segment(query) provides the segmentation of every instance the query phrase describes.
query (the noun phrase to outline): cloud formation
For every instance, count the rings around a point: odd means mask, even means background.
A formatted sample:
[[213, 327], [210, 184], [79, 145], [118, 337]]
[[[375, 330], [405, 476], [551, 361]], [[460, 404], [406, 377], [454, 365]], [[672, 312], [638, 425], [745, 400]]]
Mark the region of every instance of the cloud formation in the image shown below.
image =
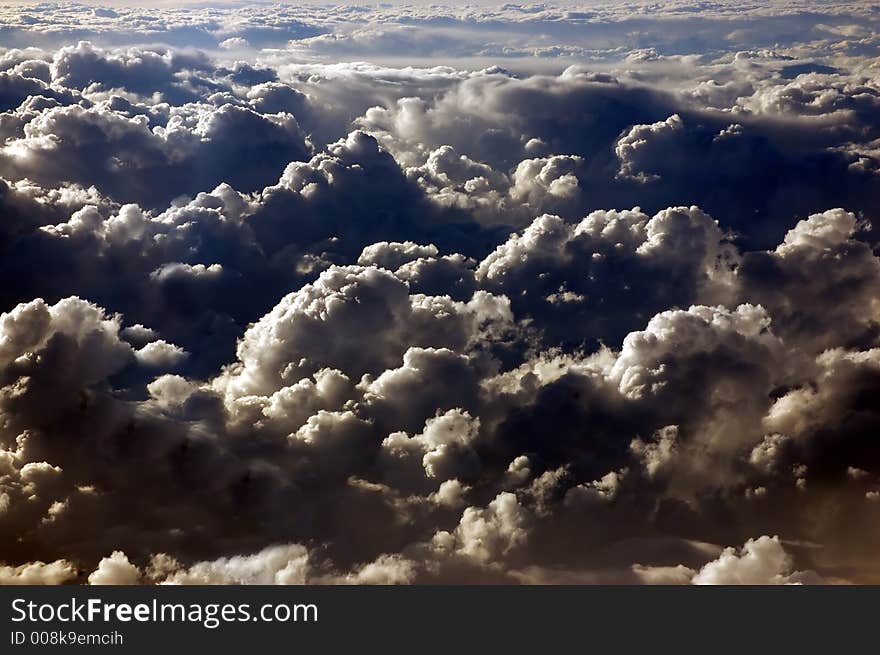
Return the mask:
[[370, 584], [447, 583], [802, 584], [878, 581], [880, 464], [875, 441], [880, 425], [880, 264], [877, 254], [880, 142], [877, 16], [858, 2], [813, 6], [794, 1], [744, 9], [733, 4], [560, 7], [230, 7], [203, 9], [18, 5], [0, 10], [0, 399], [1, 584]]

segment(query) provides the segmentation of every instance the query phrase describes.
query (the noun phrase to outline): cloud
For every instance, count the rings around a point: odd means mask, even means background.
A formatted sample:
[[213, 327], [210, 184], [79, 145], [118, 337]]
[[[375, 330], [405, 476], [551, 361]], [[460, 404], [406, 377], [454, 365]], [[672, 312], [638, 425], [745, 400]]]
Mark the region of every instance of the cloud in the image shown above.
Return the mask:
[[74, 580], [77, 574], [75, 567], [69, 562], [62, 560], [57, 560], [49, 563], [39, 562], [32, 562], [18, 566], [0, 566], [0, 584], [7, 585], [53, 585], [62, 584]]
[[615, 151], [620, 163], [619, 176], [631, 178], [643, 182], [650, 182], [660, 180], [659, 176], [649, 171], [645, 171], [642, 163], [652, 150], [661, 152], [668, 151], [670, 144], [674, 142], [675, 134], [683, 129], [683, 123], [681, 118], [678, 114], [674, 114], [665, 120], [648, 125], [635, 125], [616, 142]]
[[748, 540], [739, 553], [733, 548], [726, 548], [719, 558], [704, 565], [692, 580], [693, 585], [772, 585], [786, 584], [821, 583], [821, 579], [812, 572], [792, 571], [792, 559], [784, 550], [778, 537], [763, 537]]
[[[411, 582], [413, 575], [413, 563], [396, 555], [384, 555], [371, 562], [363, 563], [347, 573], [330, 570], [302, 545], [289, 544], [269, 547], [251, 555], [224, 557], [214, 560], [197, 562], [188, 567], [182, 567], [179, 562], [165, 554], [153, 555], [146, 572], [153, 582], [168, 585], [217, 585], [226, 584], [249, 585], [353, 584], [372, 584], [376, 585], [403, 584]], [[97, 570], [89, 576], [89, 584], [135, 584], [144, 573], [129, 563], [124, 553], [117, 551], [109, 558], [105, 558]]]
[[114, 551], [109, 557], [105, 557], [100, 561], [97, 569], [88, 576], [89, 585], [133, 585], [139, 582], [141, 574], [137, 567], [131, 564], [125, 554], [121, 551]]
[[[502, 328], [511, 319], [506, 299], [479, 291], [466, 303], [443, 297], [410, 295], [407, 284], [386, 270], [369, 267], [331, 267], [321, 274], [317, 281], [283, 298], [276, 307], [246, 331], [238, 347], [239, 366], [230, 369], [226, 384], [234, 396], [270, 392], [325, 367], [339, 368], [356, 379], [367, 373], [379, 374], [399, 360], [410, 346], [465, 349], [487, 333]], [[371, 349], [362, 348], [362, 334], [371, 333]]]
[[399, 432], [392, 433], [382, 443], [383, 450], [387, 452], [390, 459], [405, 460], [413, 457], [420, 462], [427, 477], [447, 481], [474, 478], [479, 471], [479, 459], [470, 444], [476, 439], [479, 429], [479, 420], [475, 420], [466, 412], [456, 409], [427, 420], [422, 432], [411, 437], [405, 433]]
[[179, 364], [187, 358], [188, 353], [180, 347], [161, 340], [156, 340], [145, 345], [135, 353], [137, 360], [142, 364], [146, 366], [164, 368], [172, 368]]
[[432, 258], [438, 254], [438, 249], [432, 244], [421, 246], [412, 242], [379, 242], [365, 247], [358, 259], [358, 264], [365, 266], [373, 265], [393, 271], [397, 270], [404, 264], [424, 258]]
[[880, 276], [880, 264], [868, 244], [854, 237], [861, 226], [854, 214], [836, 208], [800, 221], [787, 234], [782, 244], [770, 252], [754, 252], [746, 254], [736, 274], [746, 294], [769, 309], [773, 314], [776, 331], [816, 353], [835, 344], [851, 344], [870, 343], [877, 325], [878, 311], [876, 300]]
[[184, 570], [174, 570], [163, 580], [167, 584], [304, 584], [309, 570], [309, 554], [307, 549], [300, 545], [289, 545], [280, 547], [268, 548], [255, 555], [226, 558], [208, 562], [199, 562]]
[[217, 107], [201, 104], [191, 104], [171, 109], [165, 125], [151, 126], [148, 115], [140, 114], [130, 116], [118, 111], [107, 101], [89, 107], [70, 105], [47, 109], [24, 126], [22, 138], [9, 140], [4, 147], [6, 156], [0, 169], [5, 175], [45, 182], [88, 183], [125, 202], [137, 201], [152, 207], [164, 206], [176, 196], [198, 191], [228, 181], [247, 191], [253, 191], [271, 182], [290, 160], [306, 157], [308, 147], [294, 117], [290, 114], [262, 115], [244, 107], [228, 104]]
[[[696, 207], [667, 208], [650, 218], [637, 208], [631, 211], [595, 211], [574, 224], [552, 215], [539, 216], [522, 233], [515, 233], [479, 264], [475, 274], [482, 287], [509, 296], [515, 312], [533, 317], [537, 325], [545, 329], [551, 344], [564, 342], [570, 321], [581, 322], [577, 338], [615, 343], [662, 307], [686, 305], [700, 298], [711, 298], [725, 283], [727, 260], [734, 255], [715, 221]], [[663, 270], [662, 281], [651, 271]]]
[[[70, 101], [74, 96], [70, 93], [60, 93], [51, 87], [44, 81], [35, 77], [36, 70], [26, 71], [20, 63], [13, 71], [6, 71], [0, 72], [0, 109], [7, 111], [17, 108], [30, 97], [35, 96], [57, 100], [66, 99]], [[22, 74], [26, 72], [31, 75]]]
[[273, 584], [554, 583], [623, 584], [877, 582], [879, 460], [873, 443], [880, 421], [871, 401], [880, 389], [880, 261], [876, 255], [880, 124], [877, 119], [877, 17], [859, 4], [815, 7], [799, 0], [765, 9], [712, 5], [402, 7], [390, 6], [172, 8], [11, 7], [0, 16], [0, 469], [0, 582]]
[[113, 89], [118, 88], [148, 96], [158, 92], [163, 98], [179, 104], [197, 99], [196, 95], [177, 85], [175, 74], [185, 70], [202, 71], [210, 64], [204, 56], [190, 55], [170, 51], [160, 52], [148, 50], [134, 49], [127, 52], [107, 52], [86, 41], [81, 41], [77, 45], [59, 49], [53, 57], [50, 71], [54, 82], [68, 88], [80, 90], [102, 88]]

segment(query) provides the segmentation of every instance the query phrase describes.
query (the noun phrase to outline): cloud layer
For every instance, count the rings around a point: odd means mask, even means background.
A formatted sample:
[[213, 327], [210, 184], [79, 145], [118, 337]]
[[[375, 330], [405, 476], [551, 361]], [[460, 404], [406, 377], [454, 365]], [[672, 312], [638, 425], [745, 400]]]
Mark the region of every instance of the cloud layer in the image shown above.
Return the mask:
[[339, 584], [468, 583], [790, 584], [879, 581], [880, 459], [875, 441], [880, 429], [880, 260], [876, 252], [880, 176], [880, 83], [876, 13], [860, 2], [807, 7], [793, 2], [770, 5], [535, 7], [232, 7], [190, 10], [17, 5], [0, 10], [0, 482], [0, 584]]

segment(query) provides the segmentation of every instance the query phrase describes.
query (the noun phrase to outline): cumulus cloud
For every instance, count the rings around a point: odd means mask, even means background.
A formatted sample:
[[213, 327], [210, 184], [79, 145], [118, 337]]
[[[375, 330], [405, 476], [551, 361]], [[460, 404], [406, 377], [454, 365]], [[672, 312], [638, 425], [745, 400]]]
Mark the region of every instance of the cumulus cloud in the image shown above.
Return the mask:
[[189, 104], [170, 109], [163, 125], [152, 126], [148, 115], [141, 113], [130, 115], [116, 110], [112, 102], [104, 101], [87, 107], [77, 104], [49, 108], [25, 124], [20, 138], [7, 140], [0, 172], [7, 177], [28, 178], [43, 183], [56, 181], [94, 184], [98, 189], [124, 201], [137, 201], [153, 207], [162, 207], [178, 195], [191, 194], [225, 181], [235, 184], [245, 191], [254, 191], [274, 180], [288, 161], [307, 157], [308, 146], [294, 117], [289, 114], [259, 114], [248, 108], [232, 104]]
[[877, 16], [858, 2], [823, 6], [797, 1], [771, 7], [651, 5], [412, 7], [225, 6], [217, 9], [6, 7], [0, 19], [0, 476], [0, 583], [333, 584], [476, 583], [775, 584], [878, 581], [880, 462], [874, 442], [880, 419], [872, 401], [880, 390], [880, 261], [877, 256], [880, 154]]
[[5, 585], [55, 585], [70, 582], [76, 579], [77, 571], [71, 563], [64, 560], [57, 560], [49, 563], [39, 562], [32, 562], [18, 566], [0, 566], [0, 584]]
[[618, 342], [627, 332], [640, 326], [644, 319], [663, 307], [682, 306], [723, 292], [731, 258], [735, 257], [716, 222], [697, 207], [667, 208], [650, 218], [637, 208], [631, 211], [595, 211], [576, 224], [552, 215], [539, 216], [522, 233], [515, 233], [481, 262], [476, 271], [477, 280], [485, 287], [510, 298], [515, 311], [530, 316], [556, 342], [572, 320], [582, 322], [579, 338]]
[[88, 579], [89, 585], [133, 585], [138, 583], [140, 579], [140, 572], [137, 567], [130, 563], [126, 555], [121, 551], [114, 551], [109, 557], [105, 557], [100, 561], [96, 570], [89, 575]]
[[778, 537], [763, 536], [757, 539], [749, 539], [738, 553], [735, 548], [726, 548], [719, 558], [704, 565], [692, 580], [693, 585], [772, 585], [787, 584], [818, 583], [822, 580], [812, 572], [792, 571], [792, 559], [784, 550]]
[[676, 133], [683, 129], [683, 123], [681, 118], [678, 114], [674, 114], [665, 120], [648, 125], [638, 125], [634, 126], [618, 140], [615, 146], [615, 151], [620, 162], [620, 169], [618, 176], [629, 177], [642, 182], [656, 181], [660, 179], [658, 175], [645, 170], [641, 160], [649, 157], [652, 150], [661, 152], [668, 151]]
[[146, 366], [160, 368], [172, 368], [176, 366], [186, 359], [188, 355], [185, 350], [179, 347], [162, 340], [157, 340], [149, 343], [136, 351], [135, 355], [138, 361]]
[[[285, 381], [295, 381], [323, 367], [337, 367], [358, 379], [366, 373], [379, 374], [399, 360], [410, 346], [449, 347], [458, 350], [466, 350], [484, 336], [501, 330], [512, 319], [506, 298], [479, 291], [467, 302], [454, 301], [447, 297], [411, 295], [405, 282], [386, 270], [373, 267], [330, 267], [316, 281], [289, 295], [247, 331], [237, 347], [240, 365], [229, 369], [228, 386], [235, 395], [262, 393], [280, 388]], [[365, 332], [370, 334], [371, 346], [365, 350], [362, 340]]]

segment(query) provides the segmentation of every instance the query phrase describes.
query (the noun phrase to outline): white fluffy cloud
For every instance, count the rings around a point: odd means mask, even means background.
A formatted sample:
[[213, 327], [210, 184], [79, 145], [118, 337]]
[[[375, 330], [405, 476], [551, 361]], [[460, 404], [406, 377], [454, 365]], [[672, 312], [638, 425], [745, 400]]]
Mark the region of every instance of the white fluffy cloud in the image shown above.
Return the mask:
[[100, 561], [96, 570], [89, 575], [88, 579], [89, 585], [133, 585], [138, 583], [140, 579], [140, 572], [137, 567], [130, 563], [126, 555], [121, 551], [114, 551], [109, 557], [105, 557]]
[[[467, 302], [454, 301], [447, 297], [410, 295], [407, 284], [386, 270], [370, 267], [332, 267], [321, 274], [317, 281], [283, 298], [275, 308], [247, 331], [238, 346], [239, 365], [231, 368], [226, 383], [235, 396], [273, 392], [288, 382], [294, 382], [324, 367], [337, 367], [356, 379], [366, 373], [378, 374], [398, 362], [409, 347], [447, 347], [457, 350], [465, 350], [511, 321], [507, 299], [479, 291]], [[363, 340], [367, 333], [370, 339], [370, 347], [365, 349]]]
[[53, 585], [61, 584], [75, 580], [77, 573], [75, 567], [69, 562], [62, 560], [58, 560], [49, 563], [39, 562], [32, 562], [17, 566], [0, 566], [0, 585]]
[[792, 570], [792, 559], [785, 551], [778, 537], [763, 536], [757, 539], [749, 539], [740, 551], [727, 547], [719, 557], [703, 566], [692, 579], [692, 584], [703, 585], [776, 585], [783, 584], [818, 583], [822, 580], [812, 572], [801, 572]]

